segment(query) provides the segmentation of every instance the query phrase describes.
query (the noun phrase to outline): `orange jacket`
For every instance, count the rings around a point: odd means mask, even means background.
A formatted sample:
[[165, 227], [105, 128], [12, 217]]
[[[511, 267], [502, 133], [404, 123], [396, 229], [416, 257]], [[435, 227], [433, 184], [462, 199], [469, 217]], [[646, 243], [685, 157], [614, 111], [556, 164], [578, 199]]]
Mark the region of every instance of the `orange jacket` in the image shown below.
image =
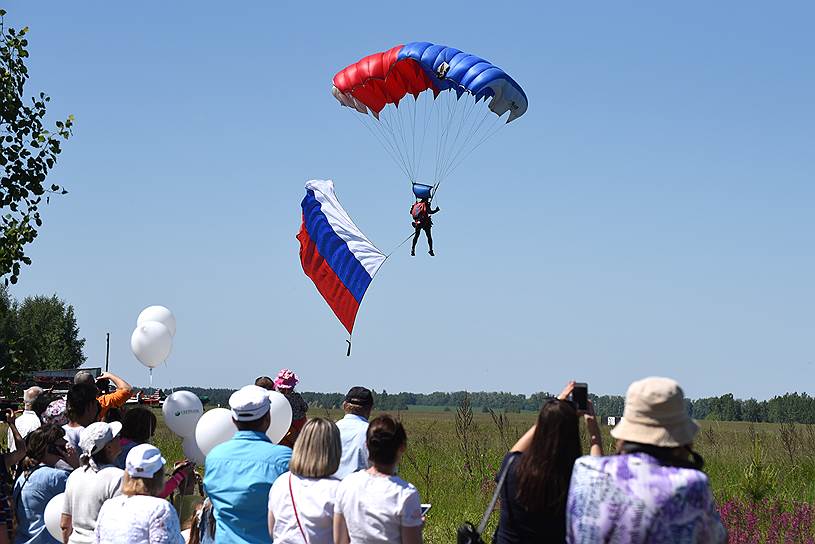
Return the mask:
[[111, 393], [102, 395], [97, 397], [100, 406], [100, 410], [98, 416], [98, 420], [102, 421], [110, 408], [117, 408], [123, 406], [131, 396], [131, 392], [123, 389], [119, 389]]

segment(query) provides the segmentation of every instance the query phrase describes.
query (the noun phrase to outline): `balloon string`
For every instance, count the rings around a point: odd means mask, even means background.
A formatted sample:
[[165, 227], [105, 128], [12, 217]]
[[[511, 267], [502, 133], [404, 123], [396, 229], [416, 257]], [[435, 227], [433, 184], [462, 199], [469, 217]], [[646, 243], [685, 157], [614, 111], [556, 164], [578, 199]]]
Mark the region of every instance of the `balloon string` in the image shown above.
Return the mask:
[[149, 384], [151, 391], [153, 387], [153, 370], [151, 367], [149, 370]]
[[[174, 383], [171, 377], [169, 380], [170, 384], [171, 394], [174, 393]], [[166, 360], [165, 359], [164, 364], [165, 368], [169, 368], [167, 366]]]

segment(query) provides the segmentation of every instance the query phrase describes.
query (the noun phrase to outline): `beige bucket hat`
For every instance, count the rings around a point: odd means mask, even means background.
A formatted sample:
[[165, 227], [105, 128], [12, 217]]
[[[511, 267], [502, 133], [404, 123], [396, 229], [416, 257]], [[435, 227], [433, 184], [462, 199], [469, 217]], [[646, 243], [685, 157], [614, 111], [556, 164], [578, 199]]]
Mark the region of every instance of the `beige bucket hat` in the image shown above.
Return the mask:
[[677, 447], [691, 444], [699, 429], [698, 424], [688, 415], [682, 389], [675, 380], [659, 377], [649, 377], [632, 383], [627, 390], [624, 412], [622, 421], [610, 431], [614, 439], [662, 447]]

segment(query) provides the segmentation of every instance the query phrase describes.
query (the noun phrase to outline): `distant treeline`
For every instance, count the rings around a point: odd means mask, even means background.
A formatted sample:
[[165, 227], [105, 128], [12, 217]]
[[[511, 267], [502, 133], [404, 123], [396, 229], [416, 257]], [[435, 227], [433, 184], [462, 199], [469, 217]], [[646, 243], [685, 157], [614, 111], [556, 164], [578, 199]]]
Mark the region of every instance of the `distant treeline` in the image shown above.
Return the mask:
[[[815, 423], [815, 398], [805, 393], [789, 393], [761, 401], [754, 399], [737, 399], [731, 394], [686, 401], [689, 413], [697, 419], [728, 421]], [[543, 392], [526, 395], [501, 392], [436, 392], [427, 394], [402, 392], [393, 394], [375, 391], [376, 409], [388, 411], [406, 410], [413, 406], [448, 407], [453, 410], [468, 396], [471, 405], [483, 411], [491, 410], [508, 412], [537, 411], [546, 399], [551, 398], [552, 394]], [[623, 415], [624, 396], [590, 395], [599, 417]], [[340, 408], [344, 397], [344, 393], [327, 393], [301, 392], [308, 405], [318, 408]], [[192, 387], [180, 387], [201, 396], [208, 396], [212, 405], [227, 405], [229, 397], [234, 390]]]

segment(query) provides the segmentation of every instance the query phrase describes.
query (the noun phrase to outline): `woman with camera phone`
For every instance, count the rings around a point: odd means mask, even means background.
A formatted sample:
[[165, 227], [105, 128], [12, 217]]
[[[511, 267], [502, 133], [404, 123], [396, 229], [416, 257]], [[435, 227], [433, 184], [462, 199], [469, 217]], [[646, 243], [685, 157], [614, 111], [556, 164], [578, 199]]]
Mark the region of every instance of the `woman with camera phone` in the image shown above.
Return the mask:
[[532, 542], [566, 542], [566, 505], [573, 464], [582, 454], [579, 430], [579, 419], [581, 415], [585, 418], [591, 442], [590, 453], [599, 457], [603, 453], [599, 427], [594, 416], [593, 407], [586, 397], [586, 411], [579, 410], [574, 398], [575, 381], [568, 383], [558, 397], [545, 402], [540, 410], [537, 421], [514, 445], [504, 459], [499, 475], [506, 469], [507, 473], [500, 495], [502, 505], [499, 524], [493, 540], [496, 544], [510, 544]]

